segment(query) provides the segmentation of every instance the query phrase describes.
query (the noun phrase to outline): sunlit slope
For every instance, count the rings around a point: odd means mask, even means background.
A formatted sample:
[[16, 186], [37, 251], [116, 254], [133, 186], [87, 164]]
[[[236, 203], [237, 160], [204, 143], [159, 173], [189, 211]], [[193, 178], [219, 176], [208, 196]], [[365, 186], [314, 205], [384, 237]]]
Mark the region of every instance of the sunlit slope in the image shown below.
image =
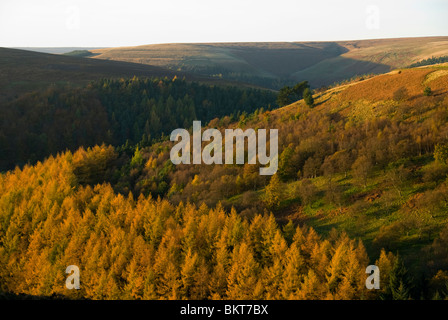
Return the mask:
[[[440, 64], [434, 66], [406, 69], [399, 69], [367, 79], [359, 81], [354, 81], [348, 84], [335, 87], [314, 95], [315, 103], [314, 110], [324, 110], [328, 112], [338, 112], [346, 116], [350, 115], [356, 118], [364, 120], [370, 117], [392, 117], [396, 112], [401, 110], [403, 105], [410, 106], [417, 106], [428, 97], [423, 96], [423, 92], [426, 87], [431, 88], [431, 97], [439, 99], [445, 97], [448, 93], [448, 64]], [[273, 112], [280, 114], [298, 109], [305, 110], [310, 108], [304, 104], [303, 100], [297, 102]]]

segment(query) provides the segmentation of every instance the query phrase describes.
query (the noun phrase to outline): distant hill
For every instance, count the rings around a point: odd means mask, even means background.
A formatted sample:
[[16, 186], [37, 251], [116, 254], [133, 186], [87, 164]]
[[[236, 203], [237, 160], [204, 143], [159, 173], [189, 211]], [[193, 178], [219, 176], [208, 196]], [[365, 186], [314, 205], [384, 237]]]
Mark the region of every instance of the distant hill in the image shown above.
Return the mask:
[[154, 65], [167, 68], [174, 71], [182, 71], [214, 77], [248, 82], [277, 89], [286, 84], [299, 81], [308, 80], [313, 87], [325, 86], [358, 75], [384, 73], [396, 68], [407, 66], [415, 62], [435, 56], [448, 55], [448, 37], [424, 37], [422, 38], [408, 38], [329, 42], [228, 43], [172, 44], [163, 44], [90, 50], [97, 54], [94, 58], [98, 59], [115, 60]]
[[101, 47], [16, 47], [11, 49], [14, 49], [25, 50], [29, 51], [45, 53], [56, 54], [63, 54], [68, 53], [74, 51], [91, 50], [100, 49], [104, 49]]
[[90, 51], [86, 50], [74, 50], [63, 54], [67, 56], [83, 57], [87, 57], [92, 56], [95, 54]]
[[25, 92], [36, 90], [45, 89], [50, 85], [63, 86], [68, 84], [73, 85], [84, 85], [91, 81], [106, 78], [132, 78], [133, 76], [142, 77], [186, 77], [187, 80], [192, 80], [210, 83], [225, 83], [221, 80], [189, 75], [184, 72], [169, 70], [159, 66], [153, 66], [146, 64], [118, 61], [108, 61], [93, 59], [87, 59], [82, 57], [42, 53], [23, 50], [4, 48], [0, 48], [0, 102], [14, 98]]

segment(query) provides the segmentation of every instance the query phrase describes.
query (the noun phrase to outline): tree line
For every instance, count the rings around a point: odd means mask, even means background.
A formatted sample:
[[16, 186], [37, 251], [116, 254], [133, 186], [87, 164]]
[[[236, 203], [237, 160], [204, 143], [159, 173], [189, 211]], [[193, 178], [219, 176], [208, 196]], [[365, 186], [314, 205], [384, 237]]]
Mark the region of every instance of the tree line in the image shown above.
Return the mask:
[[409, 68], [424, 66], [431, 65], [448, 62], [448, 56], [441, 56], [439, 57], [433, 57], [426, 59], [424, 59], [418, 62], [409, 65]]

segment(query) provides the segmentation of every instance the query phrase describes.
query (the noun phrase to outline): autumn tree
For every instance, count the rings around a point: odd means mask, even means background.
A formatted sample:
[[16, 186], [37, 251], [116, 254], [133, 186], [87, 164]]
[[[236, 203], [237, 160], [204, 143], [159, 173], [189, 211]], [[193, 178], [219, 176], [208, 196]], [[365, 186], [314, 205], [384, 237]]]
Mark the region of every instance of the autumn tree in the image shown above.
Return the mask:
[[363, 155], [360, 155], [353, 164], [352, 167], [353, 174], [364, 187], [367, 187], [367, 181], [372, 172], [372, 170], [373, 166], [371, 161], [367, 156]]
[[317, 198], [318, 190], [316, 186], [314, 184], [310, 179], [303, 179], [297, 184], [296, 189], [296, 193], [299, 198], [300, 198], [302, 205], [309, 205]]
[[235, 247], [232, 256], [232, 263], [229, 272], [227, 282], [228, 280], [228, 288], [226, 294], [228, 298], [233, 300], [244, 299], [256, 299], [257, 293], [255, 290], [259, 281], [257, 275], [259, 271], [259, 264], [256, 262], [250, 249], [244, 242], [240, 245]]
[[408, 91], [406, 87], [401, 87], [394, 91], [393, 95], [393, 99], [398, 102], [400, 102], [404, 100], [408, 97]]
[[282, 184], [277, 173], [273, 175], [272, 175], [269, 183], [265, 190], [265, 198], [264, 200], [265, 204], [269, 209], [274, 210], [278, 208], [282, 199]]
[[292, 161], [293, 153], [293, 149], [290, 147], [286, 147], [280, 155], [279, 159], [279, 163], [277, 173], [282, 181], [286, 181], [296, 176], [296, 169]]
[[447, 164], [448, 156], [448, 144], [446, 143], [443, 144], [439, 143], [437, 143], [434, 149], [434, 153], [433, 153], [435, 161], [441, 164]]

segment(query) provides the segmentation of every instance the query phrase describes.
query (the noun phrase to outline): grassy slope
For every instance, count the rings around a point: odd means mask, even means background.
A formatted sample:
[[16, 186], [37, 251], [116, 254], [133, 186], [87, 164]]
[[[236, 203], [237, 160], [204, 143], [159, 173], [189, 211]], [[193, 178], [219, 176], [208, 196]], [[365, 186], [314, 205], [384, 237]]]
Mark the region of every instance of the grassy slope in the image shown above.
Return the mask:
[[211, 76], [219, 76], [220, 72], [224, 78], [252, 77], [252, 82], [263, 78], [273, 80], [288, 80], [293, 81], [308, 80], [315, 86], [327, 85], [356, 75], [370, 73], [383, 73], [399, 67], [403, 67], [429, 57], [448, 54], [448, 37], [427, 37], [425, 38], [412, 38], [332, 42], [276, 43], [214, 43], [192, 44], [164, 44], [91, 50], [97, 54], [94, 58], [127, 61], [161, 66], [176, 70], [183, 70]]

